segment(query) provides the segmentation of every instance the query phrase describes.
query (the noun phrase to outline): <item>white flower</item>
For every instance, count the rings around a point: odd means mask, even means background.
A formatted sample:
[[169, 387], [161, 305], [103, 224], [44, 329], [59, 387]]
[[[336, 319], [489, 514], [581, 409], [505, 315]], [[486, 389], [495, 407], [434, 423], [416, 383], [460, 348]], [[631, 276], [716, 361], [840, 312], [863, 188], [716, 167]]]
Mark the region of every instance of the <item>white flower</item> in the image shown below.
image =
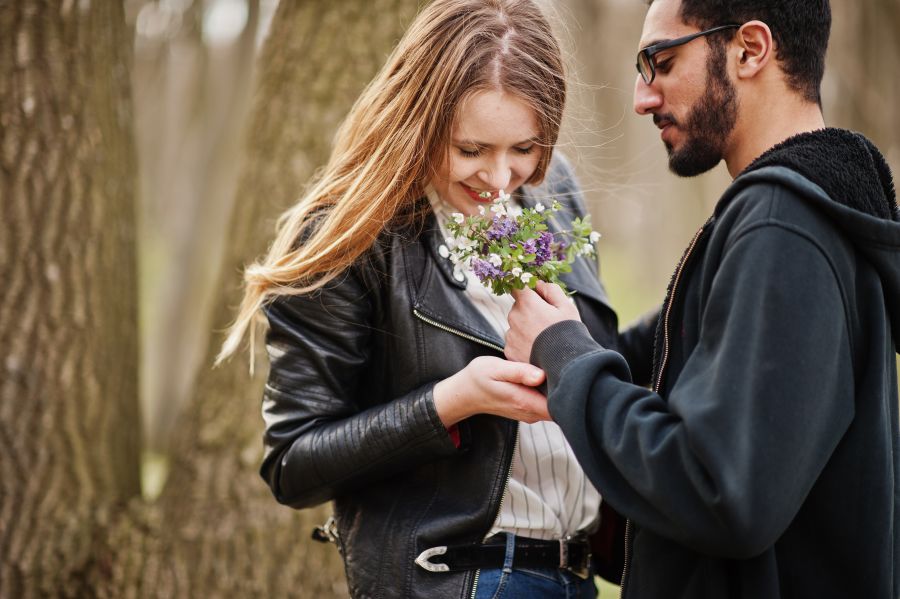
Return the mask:
[[502, 260], [501, 256], [495, 253], [491, 253], [488, 259], [488, 260], [493, 266], [500, 267], [502, 264]]
[[457, 245], [457, 241], [455, 237], [449, 237], [445, 238], [445, 243], [447, 247], [451, 250], [455, 250], [458, 246]]
[[546, 210], [546, 207], [540, 202], [535, 205], [534, 210], [539, 213], [541, 213]]
[[478, 211], [481, 216], [484, 216], [486, 211], [484, 206], [478, 206]]
[[520, 278], [523, 283], [527, 284], [532, 277], [533, 279], [533, 275], [531, 273], [525, 272], [520, 275]]
[[591, 243], [595, 243], [601, 238], [601, 234], [600, 233], [596, 231], [592, 231], [590, 234], [589, 238], [591, 242]]
[[502, 189], [501, 188], [498, 192], [498, 198], [496, 199], [504, 201], [508, 200], [511, 196]]
[[521, 207], [515, 206], [508, 206], [507, 211], [508, 216], [512, 217], [512, 218], [516, 219], [521, 216], [523, 211]]
[[506, 207], [503, 203], [499, 202], [493, 204], [490, 209], [493, 212], [499, 216], [505, 216], [507, 211]]
[[522, 274], [523, 270], [519, 267], [515, 267], [511, 269], [511, 273], [514, 277], [518, 277]]
[[456, 223], [459, 224], [463, 224], [465, 219], [464, 215], [461, 213], [453, 213], [451, 216]]
[[455, 251], [450, 253], [450, 259], [453, 264], [459, 264], [462, 258], [462, 254], [459, 252]]
[[475, 240], [470, 239], [465, 236], [460, 236], [456, 238], [456, 245], [459, 250], [464, 251], [474, 248], [476, 244]]

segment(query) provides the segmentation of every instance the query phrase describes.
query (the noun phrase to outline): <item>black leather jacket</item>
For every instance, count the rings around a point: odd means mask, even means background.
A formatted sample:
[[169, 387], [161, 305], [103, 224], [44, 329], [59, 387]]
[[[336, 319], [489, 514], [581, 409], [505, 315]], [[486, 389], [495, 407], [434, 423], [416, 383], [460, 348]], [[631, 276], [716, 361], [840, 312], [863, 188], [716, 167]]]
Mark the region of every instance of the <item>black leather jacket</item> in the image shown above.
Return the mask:
[[[414, 564], [417, 554], [437, 545], [480, 543], [495, 521], [510, 468], [517, 422], [483, 414], [460, 422], [461, 447], [455, 447], [436, 412], [431, 394], [434, 384], [460, 370], [478, 355], [502, 356], [503, 341], [464, 296], [465, 283], [454, 279], [451, 261], [440, 256], [441, 237], [432, 213], [419, 232], [397, 231], [383, 235], [365, 258], [318, 293], [278, 299], [267, 308], [270, 327], [267, 339], [271, 368], [264, 394], [265, 452], [261, 473], [280, 503], [303, 509], [333, 499], [339, 540], [353, 597], [468, 597], [475, 572], [431, 573]], [[582, 258], [564, 278], [592, 335], [605, 347], [617, 347], [617, 320], [596, 274], [596, 263]], [[556, 156], [543, 186], [518, 190], [524, 207], [554, 196], [564, 204], [560, 222], [585, 213], [583, 200], [566, 161]]]

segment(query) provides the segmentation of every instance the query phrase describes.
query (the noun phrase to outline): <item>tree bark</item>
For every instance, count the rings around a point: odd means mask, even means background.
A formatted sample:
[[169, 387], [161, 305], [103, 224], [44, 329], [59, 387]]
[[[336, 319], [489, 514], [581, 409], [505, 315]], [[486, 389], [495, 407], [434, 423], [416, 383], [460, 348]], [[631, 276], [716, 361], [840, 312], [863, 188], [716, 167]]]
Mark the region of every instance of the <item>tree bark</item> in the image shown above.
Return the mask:
[[[243, 358], [215, 371], [202, 369], [195, 398], [175, 429], [170, 480], [157, 501], [145, 501], [140, 494], [134, 182], [136, 175], [128, 76], [131, 44], [120, 3], [63, 1], [60, 7], [29, 1], [0, 4], [0, 30], [15, 33], [0, 40], [0, 98], [0, 188], [4, 217], [0, 222], [0, 267], [6, 287], [0, 301], [0, 342], [3, 348], [0, 418], [0, 595], [22, 597], [331, 597], [347, 595], [339, 556], [334, 548], [312, 544], [309, 529], [327, 514], [327, 508], [298, 512], [278, 506], [256, 472], [261, 455], [261, 372], [252, 379]], [[333, 1], [283, 2], [265, 50], [248, 147], [250, 159], [241, 182], [232, 225], [207, 366], [222, 340], [221, 332], [239, 300], [239, 267], [265, 250], [275, 217], [300, 196], [303, 183], [326, 158], [332, 134], [354, 99], [381, 64], [417, 6], [415, 0]]]
[[124, 24], [121, 2], [0, 2], [0, 194], [3, 216], [0, 220], [0, 346], [3, 358], [0, 382], [0, 597], [80, 596], [86, 593], [86, 572], [93, 568], [98, 533], [127, 499], [139, 493], [139, 436], [134, 182], [135, 172], [128, 79], [131, 43]]

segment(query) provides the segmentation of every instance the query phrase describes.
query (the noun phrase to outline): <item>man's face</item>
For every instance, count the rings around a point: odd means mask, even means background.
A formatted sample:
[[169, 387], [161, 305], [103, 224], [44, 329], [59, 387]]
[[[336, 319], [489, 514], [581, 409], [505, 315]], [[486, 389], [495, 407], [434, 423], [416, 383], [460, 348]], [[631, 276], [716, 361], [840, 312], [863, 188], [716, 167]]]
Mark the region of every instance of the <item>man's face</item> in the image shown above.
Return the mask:
[[[694, 176], [714, 168], [723, 158], [736, 121], [738, 105], [735, 88], [727, 74], [725, 52], [709, 46], [702, 37], [685, 44], [664, 50], [655, 55], [656, 77], [648, 86], [638, 74], [635, 86], [634, 107], [637, 114], [653, 116], [654, 123], [661, 129], [661, 138], [668, 152], [670, 170], [681, 176]], [[655, 0], [647, 13], [639, 48], [698, 32], [697, 28], [682, 22], [679, 16], [681, 0]]]

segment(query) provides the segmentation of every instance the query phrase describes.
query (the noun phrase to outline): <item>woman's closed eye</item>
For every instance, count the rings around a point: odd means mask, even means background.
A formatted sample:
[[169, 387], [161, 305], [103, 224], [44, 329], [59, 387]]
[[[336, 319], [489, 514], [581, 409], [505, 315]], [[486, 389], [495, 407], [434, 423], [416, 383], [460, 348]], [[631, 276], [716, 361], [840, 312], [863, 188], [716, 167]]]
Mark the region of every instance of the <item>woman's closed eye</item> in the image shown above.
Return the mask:
[[[458, 150], [463, 157], [474, 158], [481, 156], [483, 151], [481, 148], [475, 147], [457, 147]], [[521, 155], [528, 155], [533, 152], [535, 145], [532, 144], [526, 147], [516, 146], [512, 147], [515, 152]]]

